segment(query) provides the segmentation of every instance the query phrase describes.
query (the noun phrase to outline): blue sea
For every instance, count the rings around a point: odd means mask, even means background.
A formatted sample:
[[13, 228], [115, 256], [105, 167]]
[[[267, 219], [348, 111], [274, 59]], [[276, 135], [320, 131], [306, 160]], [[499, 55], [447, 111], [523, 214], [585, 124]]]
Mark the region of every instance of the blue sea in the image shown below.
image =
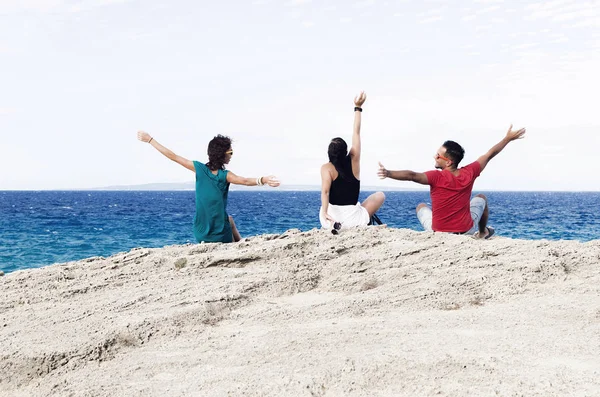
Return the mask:
[[[174, 244], [194, 243], [192, 225], [195, 208], [193, 191], [0, 191], [0, 270], [5, 272], [77, 260], [94, 256], [108, 256], [137, 247], [161, 247]], [[600, 192], [485, 192], [490, 202], [490, 223], [500, 236], [523, 239], [574, 240], [585, 241], [600, 239]], [[243, 237], [267, 233], [280, 233], [293, 227], [304, 231], [319, 227], [318, 214], [321, 194], [317, 191], [230, 191], [228, 211], [233, 217]], [[429, 202], [429, 192], [386, 192], [386, 202], [378, 213], [383, 222], [392, 227], [421, 230], [413, 209], [421, 202]], [[372, 192], [361, 192], [362, 200]]]

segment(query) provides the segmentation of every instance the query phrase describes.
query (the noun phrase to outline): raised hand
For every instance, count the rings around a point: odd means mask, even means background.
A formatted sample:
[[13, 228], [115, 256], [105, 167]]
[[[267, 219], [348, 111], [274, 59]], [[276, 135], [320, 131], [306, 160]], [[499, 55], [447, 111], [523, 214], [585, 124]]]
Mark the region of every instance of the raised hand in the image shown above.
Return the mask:
[[276, 187], [280, 185], [280, 183], [278, 179], [275, 176], [271, 175], [272, 176], [267, 176], [262, 178], [263, 180], [263, 184], [265, 184], [272, 187]]
[[524, 128], [514, 131], [512, 129], [512, 124], [511, 124], [505, 137], [511, 141], [524, 138], [524, 134], [526, 133], [526, 129]]
[[388, 177], [388, 173], [387, 169], [383, 166], [381, 162], [379, 162], [379, 169], [377, 173], [379, 178], [380, 179], [384, 179]]
[[361, 91], [359, 95], [357, 95], [354, 99], [354, 103], [356, 107], [362, 107], [362, 106], [366, 100], [366, 93], [363, 91]]
[[148, 143], [152, 138], [149, 134], [143, 131], [138, 131], [137, 136], [138, 140], [139, 140], [145, 143]]

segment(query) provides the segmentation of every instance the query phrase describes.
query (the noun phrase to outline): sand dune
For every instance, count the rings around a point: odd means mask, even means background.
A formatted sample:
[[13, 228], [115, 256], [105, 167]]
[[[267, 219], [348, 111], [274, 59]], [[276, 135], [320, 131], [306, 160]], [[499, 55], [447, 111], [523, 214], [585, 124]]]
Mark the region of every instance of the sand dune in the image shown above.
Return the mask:
[[336, 236], [321, 230], [254, 237], [237, 244], [205, 244], [134, 250], [107, 258], [97, 258], [11, 273], [0, 278], [0, 394], [8, 396], [66, 395], [87, 396], [136, 396], [241, 395], [372, 396], [376, 395], [433, 396], [600, 396], [600, 240], [587, 243], [512, 240], [498, 237], [483, 242], [460, 236], [372, 227], [348, 231]]

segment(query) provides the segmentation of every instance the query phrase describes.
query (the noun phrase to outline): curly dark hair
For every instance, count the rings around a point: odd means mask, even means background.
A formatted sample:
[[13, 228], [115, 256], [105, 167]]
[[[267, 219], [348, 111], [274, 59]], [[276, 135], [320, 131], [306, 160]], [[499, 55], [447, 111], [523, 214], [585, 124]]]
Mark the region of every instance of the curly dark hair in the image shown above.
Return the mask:
[[451, 140], [447, 140], [442, 145], [446, 150], [446, 156], [450, 158], [454, 162], [454, 166], [457, 167], [462, 160], [465, 152], [461, 145]]
[[342, 178], [346, 178], [347, 175], [352, 173], [351, 164], [351, 160], [348, 154], [348, 149], [347, 144], [341, 137], [335, 137], [330, 143], [328, 149], [328, 154], [329, 160], [334, 166]]
[[232, 141], [231, 138], [219, 134], [216, 136], [209, 142], [207, 152], [209, 160], [206, 165], [210, 170], [215, 171], [215, 170], [224, 169], [225, 158], [226, 156], [225, 152], [226, 152], [230, 149]]

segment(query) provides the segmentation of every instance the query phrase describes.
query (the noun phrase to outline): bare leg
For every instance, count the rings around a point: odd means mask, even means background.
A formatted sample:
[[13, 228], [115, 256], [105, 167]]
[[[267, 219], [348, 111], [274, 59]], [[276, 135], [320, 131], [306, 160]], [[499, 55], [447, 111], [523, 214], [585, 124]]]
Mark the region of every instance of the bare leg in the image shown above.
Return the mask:
[[478, 233], [476, 237], [479, 238], [484, 238], [488, 235], [487, 224], [489, 216], [489, 210], [487, 198], [485, 195], [481, 194], [477, 194], [476, 197], [479, 197], [484, 199], [486, 204], [478, 225], [478, 229], [479, 229]]
[[241, 240], [241, 236], [235, 224], [233, 217], [229, 216], [229, 221], [231, 226], [233, 238], [234, 243], [235, 242], [237, 242]]
[[385, 200], [385, 194], [382, 192], [377, 192], [370, 195], [361, 205], [366, 208], [368, 212], [370, 217], [381, 207]]

